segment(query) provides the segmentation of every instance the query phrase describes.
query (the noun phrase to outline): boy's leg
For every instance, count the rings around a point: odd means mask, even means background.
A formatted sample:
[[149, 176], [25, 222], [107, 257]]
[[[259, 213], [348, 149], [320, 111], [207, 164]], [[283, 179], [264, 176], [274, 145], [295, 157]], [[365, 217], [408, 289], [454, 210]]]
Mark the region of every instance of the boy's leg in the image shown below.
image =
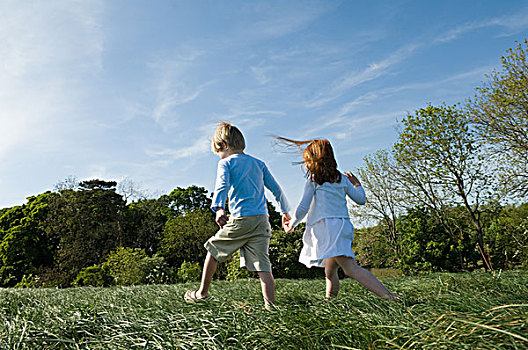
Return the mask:
[[327, 258], [325, 261], [325, 266], [326, 288], [326, 298], [337, 297], [339, 289], [338, 265], [335, 258]]
[[371, 273], [367, 270], [359, 266], [356, 262], [354, 258], [340, 256], [334, 258], [336, 261], [342, 268], [346, 275], [355, 279], [361, 284], [368, 289], [373, 292], [377, 295], [383, 298], [392, 299], [398, 298], [392, 293]]
[[275, 284], [273, 276], [271, 272], [263, 271], [257, 271], [260, 279], [261, 283], [262, 292], [266, 308], [268, 308], [274, 304], [275, 296]]
[[207, 253], [204, 263], [201, 282], [200, 288], [196, 292], [196, 298], [203, 298], [207, 297], [209, 288], [214, 274], [217, 268], [218, 262], [210, 253]]

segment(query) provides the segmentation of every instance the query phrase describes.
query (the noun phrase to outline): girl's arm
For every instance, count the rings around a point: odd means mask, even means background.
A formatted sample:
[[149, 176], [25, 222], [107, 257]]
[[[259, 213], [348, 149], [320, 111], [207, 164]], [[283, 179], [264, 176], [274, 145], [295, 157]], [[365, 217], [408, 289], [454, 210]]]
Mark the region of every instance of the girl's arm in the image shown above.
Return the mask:
[[291, 225], [293, 228], [297, 226], [304, 217], [305, 217], [309, 210], [311, 203], [313, 199], [315, 188], [315, 184], [310, 180], [312, 179], [307, 179], [306, 183], [305, 183], [303, 195], [293, 215]]
[[345, 175], [349, 181], [345, 181], [346, 185], [347, 185], [346, 190], [347, 195], [357, 204], [362, 205], [366, 203], [366, 196], [364, 190], [359, 181], [353, 174], [349, 172], [344, 172]]

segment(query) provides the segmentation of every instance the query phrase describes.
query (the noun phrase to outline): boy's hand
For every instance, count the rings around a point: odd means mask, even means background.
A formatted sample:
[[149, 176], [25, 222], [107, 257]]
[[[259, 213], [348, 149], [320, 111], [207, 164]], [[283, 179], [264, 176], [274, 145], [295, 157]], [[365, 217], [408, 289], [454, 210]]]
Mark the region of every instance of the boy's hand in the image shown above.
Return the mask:
[[292, 232], [293, 231], [293, 227], [291, 221], [291, 215], [290, 217], [289, 213], [284, 213], [282, 219], [282, 226], [284, 230], [288, 233]]
[[226, 216], [224, 208], [220, 207], [219, 206], [216, 210], [216, 218], [215, 220], [219, 227], [222, 228], [227, 223], [228, 219], [227, 214]]
[[361, 184], [357, 177], [350, 172], [344, 172], [344, 173], [348, 179], [354, 186], [355, 187], [361, 186]]

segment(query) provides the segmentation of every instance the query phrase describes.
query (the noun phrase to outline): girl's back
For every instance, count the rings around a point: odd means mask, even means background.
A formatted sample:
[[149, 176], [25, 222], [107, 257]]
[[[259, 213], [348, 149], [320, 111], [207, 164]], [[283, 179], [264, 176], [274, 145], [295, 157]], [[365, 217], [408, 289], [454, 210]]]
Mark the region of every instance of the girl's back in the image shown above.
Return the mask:
[[356, 204], [364, 204], [366, 201], [365, 193], [362, 187], [355, 188], [343, 174], [342, 181], [333, 183], [325, 182], [320, 185], [308, 179], [305, 185], [303, 197], [298, 207], [294, 216], [300, 220], [307, 213], [307, 224], [309, 225], [325, 218], [349, 218], [346, 198], [347, 194]]

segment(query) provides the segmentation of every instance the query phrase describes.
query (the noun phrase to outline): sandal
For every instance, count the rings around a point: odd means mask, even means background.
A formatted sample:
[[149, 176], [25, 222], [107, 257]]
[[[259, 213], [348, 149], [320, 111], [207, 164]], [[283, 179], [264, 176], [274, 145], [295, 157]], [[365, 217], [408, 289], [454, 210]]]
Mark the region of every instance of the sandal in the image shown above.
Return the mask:
[[187, 290], [184, 296], [184, 300], [188, 303], [196, 303], [208, 300], [210, 298], [209, 296], [205, 297], [199, 298], [196, 296], [197, 290]]

